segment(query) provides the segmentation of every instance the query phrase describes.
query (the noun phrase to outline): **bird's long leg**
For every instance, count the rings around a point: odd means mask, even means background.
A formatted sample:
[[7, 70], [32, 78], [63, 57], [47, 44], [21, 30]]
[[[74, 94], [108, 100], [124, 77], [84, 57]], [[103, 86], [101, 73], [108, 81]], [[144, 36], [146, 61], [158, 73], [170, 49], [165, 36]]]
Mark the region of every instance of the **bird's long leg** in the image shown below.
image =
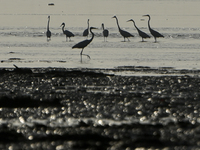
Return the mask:
[[80, 54], [81, 60], [82, 63], [82, 53], [84, 48], [83, 47]]
[[80, 55], [82, 55], [83, 49], [85, 48], [82, 48]]
[[155, 40], [155, 44], [157, 42], [156, 37], [154, 37]]
[[89, 55], [85, 54], [81, 54], [86, 56], [90, 59], [91, 59]]
[[142, 37], [142, 42], [144, 42], [144, 39]]
[[84, 48], [81, 50], [80, 56], [81, 54], [81, 62], [82, 60], [82, 55], [84, 55], [88, 57], [90, 59], [91, 59], [89, 55], [85, 54], [82, 53]]
[[66, 43], [68, 40], [66, 35], [66, 37]]
[[82, 62], [82, 55], [80, 55], [81, 59], [81, 64]]

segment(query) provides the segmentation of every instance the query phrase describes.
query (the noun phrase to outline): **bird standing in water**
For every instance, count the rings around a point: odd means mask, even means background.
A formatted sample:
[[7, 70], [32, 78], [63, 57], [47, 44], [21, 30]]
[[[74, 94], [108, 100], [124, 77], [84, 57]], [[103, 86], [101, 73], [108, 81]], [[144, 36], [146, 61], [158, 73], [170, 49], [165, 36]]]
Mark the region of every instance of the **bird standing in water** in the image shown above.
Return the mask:
[[105, 38], [107, 42], [107, 38], [109, 34], [109, 31], [106, 29], [104, 29], [104, 24], [102, 22], [102, 27], [103, 31], [104, 40], [105, 42]]
[[47, 30], [46, 34], [47, 38], [47, 41], [51, 40], [51, 31], [49, 29], [50, 17], [49, 15], [48, 17]]
[[66, 42], [67, 40], [68, 36], [70, 41], [72, 40], [69, 38], [74, 37], [74, 34], [71, 32], [67, 30], [64, 30], [65, 24], [66, 23], [63, 23], [61, 24], [63, 33], [64, 34], [66, 35]]
[[89, 20], [88, 18], [87, 25], [88, 23], [88, 28], [84, 30], [83, 35], [83, 36], [87, 36], [88, 38], [89, 32]]
[[154, 30], [150, 27], [150, 18], [151, 20], [150, 15], [142, 15], [145, 16], [149, 17], [148, 23], [148, 27], [151, 34], [154, 36], [155, 42], [157, 42], [156, 38], [161, 37], [165, 37], [163, 35], [158, 32]]
[[142, 42], [144, 42], [144, 38], [150, 38], [150, 36], [144, 32], [137, 28], [137, 27], [134, 20], [132, 19], [131, 19], [126, 22], [128, 22], [132, 21], [135, 27], [138, 32], [139, 36], [143, 37], [142, 38]]
[[134, 35], [133, 35], [128, 32], [121, 29], [119, 25], [118, 20], [116, 16], [113, 17], [111, 17], [116, 19], [116, 21], [120, 34], [124, 37], [124, 41], [125, 43], [125, 38], [126, 38], [129, 40], [127, 41], [131, 41], [127, 38], [131, 37], [134, 37]]
[[91, 39], [87, 40], [89, 39], [87, 39], [78, 43], [72, 47], [72, 49], [75, 48], [81, 48], [82, 49], [80, 54], [81, 58], [81, 63], [82, 61], [82, 55], [84, 55], [88, 57], [90, 60], [90, 56], [86, 54], [83, 54], [83, 50], [87, 45], [91, 43], [94, 37], [94, 33], [91, 31], [94, 29], [98, 29], [94, 27], [90, 27], [90, 31], [92, 35]]

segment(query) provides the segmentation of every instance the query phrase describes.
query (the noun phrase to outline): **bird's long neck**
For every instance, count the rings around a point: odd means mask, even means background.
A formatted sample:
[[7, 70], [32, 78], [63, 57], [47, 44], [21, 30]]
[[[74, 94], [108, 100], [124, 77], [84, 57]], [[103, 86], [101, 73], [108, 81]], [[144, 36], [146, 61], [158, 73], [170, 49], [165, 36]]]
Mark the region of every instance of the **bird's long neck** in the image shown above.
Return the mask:
[[89, 41], [91, 42], [92, 41], [94, 37], [94, 32], [93, 34], [92, 29], [90, 29], [90, 31], [92, 35], [91, 39]]
[[102, 23], [102, 28], [104, 31], [104, 25]]
[[116, 17], [116, 22], [119, 30], [121, 30], [118, 22], [118, 19]]
[[48, 30], [49, 30], [49, 26], [50, 18], [48, 18], [47, 29]]
[[148, 23], [149, 31], [151, 29], [150, 24], [150, 15], [149, 17]]
[[62, 26], [62, 30], [64, 33], [64, 29], [65, 25]]
[[138, 29], [134, 21], [133, 22], [133, 23], [136, 29], [138, 30]]
[[89, 20], [88, 22], [88, 31], [89, 29]]

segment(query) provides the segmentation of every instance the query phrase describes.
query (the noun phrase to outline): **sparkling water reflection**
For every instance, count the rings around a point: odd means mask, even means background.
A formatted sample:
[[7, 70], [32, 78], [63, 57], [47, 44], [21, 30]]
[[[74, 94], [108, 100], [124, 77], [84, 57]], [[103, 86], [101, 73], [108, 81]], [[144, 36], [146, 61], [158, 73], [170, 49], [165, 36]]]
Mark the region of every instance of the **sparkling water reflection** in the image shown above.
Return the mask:
[[[181, 75], [167, 76], [167, 74], [162, 76], [122, 76], [104, 73], [93, 69], [89, 71], [43, 68], [45, 69], [34, 69], [32, 73], [26, 69], [21, 69], [22, 73], [17, 70], [1, 70], [1, 118], [0, 122], [1, 128], [0, 134], [8, 136], [3, 141], [9, 143], [2, 147], [9, 147], [10, 143], [18, 145], [13, 138], [17, 137], [23, 147], [30, 148], [27, 143], [31, 143], [32, 147], [42, 148], [41, 147], [53, 149], [53, 147], [61, 145], [70, 149], [85, 148], [84, 143], [88, 143], [87, 147], [99, 146], [102, 148], [109, 148], [114, 147], [119, 149], [125, 146], [131, 148], [152, 146], [161, 148], [166, 147], [173, 147], [177, 146], [181, 148], [183, 146], [198, 146], [199, 115], [198, 112], [200, 108], [197, 100], [199, 99], [199, 78], [195, 76]], [[151, 68], [146, 67], [139, 71], [149, 71]], [[178, 70], [169, 68], [171, 72], [178, 72]], [[192, 136], [193, 140], [185, 140]], [[122, 70], [128, 67], [121, 67]]]

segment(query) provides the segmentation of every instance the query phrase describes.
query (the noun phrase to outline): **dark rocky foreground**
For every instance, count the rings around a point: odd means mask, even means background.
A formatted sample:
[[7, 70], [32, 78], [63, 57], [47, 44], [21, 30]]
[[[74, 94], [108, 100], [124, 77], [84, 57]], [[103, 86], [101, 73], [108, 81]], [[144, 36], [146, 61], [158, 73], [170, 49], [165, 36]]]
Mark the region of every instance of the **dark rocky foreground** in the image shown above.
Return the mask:
[[[199, 90], [200, 80], [198, 70], [176, 70], [172, 68], [162, 68], [154, 69], [147, 67], [120, 67], [113, 69], [74, 69], [52, 68], [18, 68], [16, 65], [14, 69], [0, 69], [0, 76], [0, 148], [5, 149], [10, 148], [17, 149], [21, 148], [26, 149], [134, 149], [139, 147], [148, 148], [197, 149], [200, 145], [200, 128], [199, 124], [200, 120], [199, 114], [200, 106], [199, 102], [200, 96]], [[146, 76], [132, 76], [114, 75], [118, 72], [124, 71], [135, 72], [142, 72]], [[155, 75], [148, 76], [153, 73]]]

